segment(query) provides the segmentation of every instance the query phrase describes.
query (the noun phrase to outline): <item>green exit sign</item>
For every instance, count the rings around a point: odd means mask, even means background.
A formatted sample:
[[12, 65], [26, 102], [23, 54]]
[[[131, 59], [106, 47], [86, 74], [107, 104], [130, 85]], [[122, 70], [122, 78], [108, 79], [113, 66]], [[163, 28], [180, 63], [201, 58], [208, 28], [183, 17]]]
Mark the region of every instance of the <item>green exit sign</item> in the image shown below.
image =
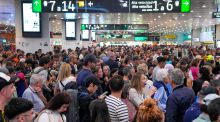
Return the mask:
[[190, 0], [181, 0], [181, 12], [185, 13], [190, 12], [190, 8], [191, 2]]
[[32, 4], [33, 8], [32, 6], [32, 11], [38, 13], [42, 12], [42, 4], [41, 0], [32, 0]]

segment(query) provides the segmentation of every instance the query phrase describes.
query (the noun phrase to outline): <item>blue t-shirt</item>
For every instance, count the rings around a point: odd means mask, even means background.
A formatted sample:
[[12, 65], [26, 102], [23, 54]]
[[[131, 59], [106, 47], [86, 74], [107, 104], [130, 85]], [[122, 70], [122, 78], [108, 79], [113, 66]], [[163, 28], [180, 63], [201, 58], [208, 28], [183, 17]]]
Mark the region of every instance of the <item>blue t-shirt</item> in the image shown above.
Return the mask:
[[195, 102], [186, 110], [184, 117], [184, 121], [182, 122], [191, 122], [197, 118], [197, 116], [198, 118], [201, 113], [200, 107], [199, 103]]
[[78, 87], [82, 86], [85, 84], [83, 83], [86, 78], [91, 75], [92, 75], [94, 74], [90, 71], [92, 70], [86, 69], [82, 69], [77, 76], [77, 79], [76, 79]]

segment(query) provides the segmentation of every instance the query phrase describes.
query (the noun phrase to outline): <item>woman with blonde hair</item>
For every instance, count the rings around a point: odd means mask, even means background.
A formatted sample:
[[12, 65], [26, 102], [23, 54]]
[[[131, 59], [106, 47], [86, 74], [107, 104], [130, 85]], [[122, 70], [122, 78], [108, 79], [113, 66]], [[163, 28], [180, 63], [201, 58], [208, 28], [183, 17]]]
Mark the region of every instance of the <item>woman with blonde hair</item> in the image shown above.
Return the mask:
[[67, 63], [62, 63], [59, 70], [57, 80], [57, 87], [55, 87], [59, 90], [57, 91], [63, 91], [66, 84], [70, 83], [71, 82], [76, 82], [76, 78], [73, 76], [72, 76], [71, 72], [72, 68], [71, 70], [71, 65]]
[[163, 112], [159, 109], [155, 100], [151, 99], [147, 99], [143, 102], [144, 103], [140, 105], [137, 115], [136, 122], [163, 122], [164, 120], [164, 116]]

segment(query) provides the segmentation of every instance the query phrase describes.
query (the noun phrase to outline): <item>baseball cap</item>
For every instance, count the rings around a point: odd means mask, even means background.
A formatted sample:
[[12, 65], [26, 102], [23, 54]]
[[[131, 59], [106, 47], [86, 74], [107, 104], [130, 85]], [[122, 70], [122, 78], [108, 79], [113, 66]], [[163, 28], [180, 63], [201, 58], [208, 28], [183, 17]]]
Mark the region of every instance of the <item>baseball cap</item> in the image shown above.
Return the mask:
[[14, 83], [15, 79], [10, 77], [11, 76], [9, 76], [2, 72], [0, 72], [0, 90], [1, 90], [6, 86], [11, 85], [9, 84]]
[[216, 94], [210, 94], [206, 96], [203, 100], [203, 104], [207, 105], [208, 106], [211, 102], [211, 101], [215, 99], [220, 98], [220, 96]]
[[92, 75], [88, 76], [84, 81], [84, 84], [86, 87], [90, 86], [88, 85], [92, 83], [95, 85], [100, 85], [101, 83], [101, 82], [96, 76]]
[[91, 62], [96, 63], [97, 61], [96, 57], [94, 57], [96, 56], [92, 54], [88, 54], [84, 57], [83, 62], [86, 63]]
[[1, 67], [3, 68], [0, 68], [0, 72], [4, 73], [5, 74], [9, 74], [9, 70], [5, 67]]

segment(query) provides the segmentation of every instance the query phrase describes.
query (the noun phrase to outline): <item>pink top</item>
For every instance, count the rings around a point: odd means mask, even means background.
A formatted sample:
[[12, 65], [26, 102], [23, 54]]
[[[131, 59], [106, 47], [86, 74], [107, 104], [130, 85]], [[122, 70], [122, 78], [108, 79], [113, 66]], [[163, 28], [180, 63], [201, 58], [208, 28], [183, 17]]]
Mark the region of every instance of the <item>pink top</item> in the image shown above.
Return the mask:
[[193, 80], [197, 80], [198, 78], [199, 71], [199, 67], [190, 67], [191, 72], [193, 77]]

